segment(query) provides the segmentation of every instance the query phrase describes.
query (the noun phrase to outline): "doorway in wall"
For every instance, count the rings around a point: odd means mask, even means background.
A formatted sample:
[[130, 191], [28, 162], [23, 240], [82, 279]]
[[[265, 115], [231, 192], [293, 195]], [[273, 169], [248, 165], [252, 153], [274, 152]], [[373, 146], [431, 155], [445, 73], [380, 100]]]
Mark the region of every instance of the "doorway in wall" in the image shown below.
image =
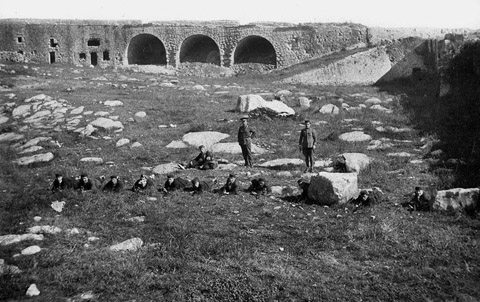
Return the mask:
[[97, 52], [92, 52], [90, 53], [91, 61], [91, 65], [96, 66], [98, 63], [98, 57]]
[[50, 64], [51, 64], [55, 63], [56, 59], [55, 52], [50, 52], [49, 55], [49, 60]]

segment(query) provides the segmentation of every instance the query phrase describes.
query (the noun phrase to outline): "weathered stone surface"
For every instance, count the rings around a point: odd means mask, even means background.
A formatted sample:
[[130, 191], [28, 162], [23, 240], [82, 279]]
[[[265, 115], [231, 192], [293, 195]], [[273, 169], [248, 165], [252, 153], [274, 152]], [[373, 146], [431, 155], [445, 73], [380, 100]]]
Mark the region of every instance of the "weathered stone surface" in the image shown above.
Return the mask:
[[304, 161], [300, 159], [294, 158], [284, 158], [280, 159], [277, 159], [265, 162], [259, 165], [260, 167], [264, 167], [269, 168], [286, 166], [291, 165], [303, 165], [304, 163]]
[[110, 115], [110, 113], [105, 111], [99, 111], [94, 114], [96, 116], [101, 116], [101, 117], [105, 116]]
[[280, 177], [289, 177], [287, 178], [293, 177], [293, 174], [289, 171], [280, 171], [276, 173], [275, 172], [275, 176]]
[[30, 246], [22, 250], [21, 253], [23, 255], [32, 255], [40, 252], [41, 250], [41, 248], [39, 246], [35, 245], [31, 246]]
[[188, 146], [187, 144], [182, 141], [176, 140], [178, 141], [173, 141], [166, 146], [166, 148], [187, 148]]
[[199, 91], [207, 90], [201, 85], [194, 85], [192, 88], [195, 90], [201, 90]]
[[0, 134], [0, 142], [8, 141], [12, 141], [19, 140], [24, 138], [24, 136], [23, 134], [19, 134], [11, 132], [6, 133]]
[[108, 129], [106, 130], [115, 128], [119, 129], [123, 129], [124, 127], [120, 121], [115, 121], [107, 118], [101, 117], [95, 120], [90, 123], [91, 125], [99, 128]]
[[45, 101], [52, 100], [52, 98], [44, 94], [40, 94], [35, 96], [34, 96], [30, 98], [25, 99], [25, 101], [23, 102], [30, 103], [28, 102], [41, 101]]
[[217, 170], [232, 170], [238, 167], [239, 166], [233, 163], [228, 163], [230, 164], [220, 164], [218, 165]]
[[0, 259], [0, 276], [4, 275], [5, 274], [18, 274], [22, 272], [17, 266], [13, 265], [7, 265], [3, 259]]
[[39, 146], [32, 146], [28, 148], [27, 148], [17, 154], [23, 154], [35, 152], [43, 149], [43, 147]]
[[6, 235], [0, 236], [0, 245], [4, 246], [24, 241], [29, 240], [33, 240], [42, 241], [45, 237], [41, 234], [23, 234], [17, 235], [13, 234], [15, 235]]
[[380, 140], [372, 140], [367, 147], [367, 150], [385, 150], [393, 147], [393, 144], [391, 143]]
[[406, 152], [396, 152], [392, 153], [388, 153], [387, 156], [392, 157], [412, 157], [413, 155], [413, 154]]
[[298, 102], [299, 102], [299, 106], [302, 108], [310, 108], [311, 100], [306, 97], [299, 97]]
[[261, 96], [252, 94], [250, 95], [243, 95], [238, 98], [237, 102], [236, 111], [243, 112], [250, 112], [258, 108], [265, 108], [278, 114], [294, 115], [295, 111], [284, 103], [280, 101], [276, 100], [268, 101], [264, 100]]
[[[219, 153], [240, 154], [242, 153], [241, 148], [238, 143], [216, 143], [218, 144], [214, 144], [211, 148], [211, 151], [215, 153], [213, 154]], [[255, 154], [265, 154], [269, 152], [269, 151], [265, 149], [252, 144], [252, 153]]]
[[41, 154], [37, 154], [32, 156], [24, 157], [22, 157], [14, 161], [14, 163], [16, 163], [19, 165], [27, 165], [35, 163], [46, 162], [48, 162], [54, 159], [54, 157], [53, 153], [49, 152], [47, 153]]
[[180, 170], [180, 169], [176, 163], [169, 163], [165, 164], [160, 164], [153, 168], [153, 173], [158, 174], [166, 174], [174, 172]]
[[104, 105], [107, 106], [115, 107], [116, 106], [123, 106], [123, 102], [116, 100], [108, 100], [104, 102]]
[[52, 209], [53, 209], [57, 212], [62, 212], [64, 207], [66, 203], [65, 201], [55, 201], [51, 203], [51, 205]]
[[37, 145], [39, 142], [48, 141], [52, 139], [52, 137], [37, 137], [30, 140], [26, 143], [22, 145], [19, 146], [19, 149], [22, 149]]
[[33, 115], [28, 117], [23, 120], [24, 123], [34, 123], [44, 121], [42, 120], [46, 119], [51, 116], [52, 112], [49, 110], [41, 110], [43, 111], [38, 111], [34, 114]]
[[12, 114], [13, 118], [16, 118], [24, 116], [28, 114], [30, 114], [30, 110], [32, 106], [31, 104], [26, 104], [28, 105], [21, 105], [16, 108], [12, 111]]
[[201, 145], [203, 145], [209, 150], [212, 145], [224, 139], [229, 137], [231, 135], [223, 133], [212, 131], [204, 131], [202, 132], [194, 132], [188, 133], [183, 136], [182, 140], [186, 143], [193, 146], [198, 147]]
[[373, 110], [377, 110], [387, 113], [392, 113], [393, 111], [378, 104], [377, 105], [373, 105], [370, 107], [369, 108]]
[[437, 192], [433, 206], [434, 209], [439, 209], [446, 210], [450, 209], [457, 210], [467, 210], [471, 211], [477, 209], [479, 204], [480, 192], [480, 188], [456, 188], [454, 189], [438, 191]]
[[130, 143], [130, 140], [126, 138], [123, 138], [121, 139], [116, 142], [116, 147], [121, 147]]
[[135, 116], [139, 118], [143, 118], [146, 117], [147, 113], [146, 115], [146, 112], [142, 111], [135, 113]]
[[342, 155], [345, 157], [346, 161], [347, 171], [350, 172], [359, 172], [365, 168], [370, 164], [370, 159], [366, 154], [360, 153], [344, 153], [340, 155]]
[[138, 142], [135, 142], [129, 147], [133, 148], [137, 148], [142, 147], [142, 144]]
[[86, 162], [90, 163], [101, 164], [103, 163], [103, 159], [98, 157], [86, 157], [79, 160], [82, 162]]
[[322, 106], [319, 112], [325, 114], [331, 114], [335, 115], [339, 114], [339, 108], [336, 106], [332, 104], [327, 104], [323, 106]]
[[132, 217], [125, 220], [127, 221], [141, 223], [143, 223], [144, 222], [146, 217], [144, 216], [134, 216], [136, 217]]
[[372, 139], [373, 138], [369, 135], [361, 131], [352, 131], [354, 132], [349, 132], [341, 134], [339, 137], [341, 140], [349, 142], [357, 142], [368, 141]]
[[76, 130], [74, 131], [79, 133], [81, 137], [86, 137], [91, 136], [94, 132], [98, 130], [98, 129], [93, 126], [94, 125], [89, 124], [84, 128], [80, 128]]
[[74, 109], [69, 113], [72, 115], [77, 115], [82, 113], [84, 109], [84, 106], [79, 106], [81, 107], [78, 107]]
[[2, 124], [8, 122], [9, 118], [5, 116], [1, 115], [0, 116], [0, 124]]
[[135, 251], [139, 249], [143, 245], [143, 241], [139, 238], [133, 238], [111, 246], [108, 248], [112, 251]]
[[367, 105], [373, 105], [380, 104], [383, 102], [380, 99], [373, 97], [368, 99], [364, 102]]
[[61, 232], [62, 231], [60, 228], [53, 226], [44, 225], [42, 226], [34, 226], [27, 229], [27, 232], [33, 234], [56, 234]]
[[40, 291], [39, 290], [35, 284], [31, 284], [27, 290], [26, 293], [27, 296], [31, 297], [40, 295]]
[[332, 205], [338, 203], [343, 204], [356, 195], [358, 191], [358, 186], [357, 173], [335, 173], [321, 172], [316, 176], [311, 176], [310, 185], [308, 191], [308, 197], [312, 200], [321, 205]]

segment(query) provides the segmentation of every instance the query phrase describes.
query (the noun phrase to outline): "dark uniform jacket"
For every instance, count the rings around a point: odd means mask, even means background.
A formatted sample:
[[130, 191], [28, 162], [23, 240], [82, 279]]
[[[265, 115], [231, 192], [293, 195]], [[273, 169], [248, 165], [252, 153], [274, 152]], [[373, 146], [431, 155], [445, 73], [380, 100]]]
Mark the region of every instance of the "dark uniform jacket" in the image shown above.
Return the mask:
[[75, 189], [76, 188], [78, 190], [85, 190], [83, 191], [90, 190], [95, 190], [96, 188], [95, 184], [93, 183], [92, 179], [87, 179], [89, 180], [85, 183], [81, 178], [76, 185]]
[[230, 181], [230, 178], [228, 178], [226, 183], [220, 190], [221, 193], [229, 193], [237, 195], [238, 193], [238, 188], [236, 183], [236, 179], [235, 181]]
[[253, 179], [249, 188], [248, 189], [249, 192], [258, 194], [263, 195], [270, 193], [271, 193], [271, 189], [270, 186], [267, 185], [266, 181], [264, 181], [264, 185], [260, 184], [260, 180], [258, 179]]
[[151, 180], [147, 179], [147, 181], [145, 185], [144, 186], [141, 182], [141, 179], [140, 179], [136, 181], [131, 190], [131, 191], [135, 192], [139, 192], [144, 191], [151, 188], [153, 184], [152, 184]]
[[178, 190], [183, 189], [189, 186], [190, 185], [190, 181], [189, 180], [178, 177], [179, 178], [175, 178], [173, 182], [171, 183], [167, 180], [164, 185], [164, 189], [169, 192], [172, 192]]
[[63, 177], [62, 182], [59, 182], [57, 178], [53, 181], [51, 191], [54, 192], [62, 191], [66, 189], [71, 188], [71, 182], [68, 180], [64, 178]]
[[199, 183], [198, 187], [193, 186], [184, 189], [185, 191], [192, 192], [195, 194], [199, 194], [201, 193], [210, 191], [210, 187], [208, 183], [204, 181], [199, 181]]
[[238, 143], [241, 145], [246, 145], [250, 143], [251, 143], [251, 139], [255, 137], [255, 131], [251, 129], [247, 124], [247, 126], [241, 125], [238, 131]]
[[316, 142], [316, 131], [311, 128], [305, 128], [301, 130], [299, 141], [299, 145], [302, 146], [303, 149], [308, 148], [313, 148]]
[[118, 192], [119, 192], [122, 190], [123, 186], [122, 182], [119, 180], [118, 179], [116, 184], [114, 184], [111, 179], [103, 188], [103, 191]]

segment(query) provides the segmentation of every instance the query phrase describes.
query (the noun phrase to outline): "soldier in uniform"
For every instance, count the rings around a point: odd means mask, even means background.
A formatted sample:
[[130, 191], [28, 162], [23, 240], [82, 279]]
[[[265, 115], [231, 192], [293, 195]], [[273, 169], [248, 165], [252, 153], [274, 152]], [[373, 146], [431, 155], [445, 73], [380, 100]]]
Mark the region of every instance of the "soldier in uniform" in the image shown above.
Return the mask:
[[192, 186], [184, 189], [184, 190], [189, 192], [193, 195], [198, 194], [200, 194], [204, 192], [209, 192], [210, 190], [210, 186], [207, 182], [203, 181], [200, 181], [198, 177], [194, 177], [191, 182]]
[[255, 136], [255, 131], [251, 129], [248, 125], [248, 118], [249, 117], [245, 116], [240, 119], [242, 124], [239, 129], [238, 132], [238, 142], [241, 148], [243, 157], [245, 161], [245, 166], [248, 167], [252, 167], [251, 145], [251, 141]]
[[71, 184], [69, 180], [65, 179], [64, 179], [62, 174], [55, 174], [55, 179], [52, 184], [51, 191], [54, 192], [61, 192], [66, 189], [71, 188]]
[[110, 178], [110, 181], [104, 186], [102, 190], [104, 191], [115, 192], [119, 192], [123, 189], [123, 185], [120, 179], [116, 175], [112, 175]]
[[166, 193], [172, 192], [177, 190], [181, 190], [189, 186], [190, 185], [190, 181], [179, 177], [175, 178], [173, 174], [167, 174], [167, 179], [162, 190], [165, 194]]
[[[206, 151], [206, 147], [202, 144], [199, 148], [200, 152], [198, 156], [194, 159], [189, 162], [186, 166], [186, 168], [197, 168], [202, 170], [215, 169], [217, 166], [217, 162], [213, 159], [213, 155], [211, 151]], [[184, 166], [179, 164], [180, 168], [184, 168]]]
[[415, 190], [412, 197], [410, 201], [404, 203], [401, 205], [405, 207], [410, 211], [429, 211], [430, 209], [430, 205], [431, 199], [428, 193], [424, 191], [421, 187], [415, 187]]
[[258, 199], [261, 195], [266, 195], [270, 193], [271, 193], [271, 189], [269, 185], [266, 182], [264, 178], [260, 178], [256, 179], [252, 179], [250, 187], [246, 190], [248, 191]]
[[306, 168], [304, 172], [313, 172], [313, 167], [314, 163], [313, 156], [313, 152], [315, 148], [316, 140], [316, 131], [311, 128], [311, 124], [309, 120], [304, 121], [305, 128], [301, 130], [299, 141], [299, 148], [300, 152], [302, 152], [305, 157]]
[[149, 189], [153, 186], [152, 182], [146, 175], [142, 174], [139, 179], [135, 182], [131, 190], [131, 191], [136, 192], [143, 192]]
[[81, 174], [80, 179], [77, 183], [75, 187], [75, 189], [79, 190], [83, 193], [85, 191], [96, 190], [96, 186], [94, 182], [90, 179], [86, 173], [82, 173], [84, 174]]
[[227, 195], [231, 194], [236, 195], [238, 194], [238, 187], [236, 181], [236, 175], [232, 173], [231, 173], [227, 179], [227, 180], [224, 186], [220, 188], [219, 192], [222, 194]]

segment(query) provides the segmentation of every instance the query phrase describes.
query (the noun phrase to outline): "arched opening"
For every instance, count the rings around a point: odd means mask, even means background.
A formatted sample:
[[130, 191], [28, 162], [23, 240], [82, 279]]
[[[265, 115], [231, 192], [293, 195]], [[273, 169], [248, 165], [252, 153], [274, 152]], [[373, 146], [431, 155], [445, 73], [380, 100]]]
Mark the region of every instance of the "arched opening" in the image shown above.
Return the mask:
[[195, 35], [189, 37], [183, 41], [180, 50], [180, 63], [187, 62], [195, 62], [208, 63], [218, 65], [220, 65], [220, 53], [219, 48], [213, 39], [207, 36], [203, 35]]
[[248, 36], [239, 41], [235, 50], [233, 60], [234, 64], [249, 63], [257, 63], [273, 65], [277, 68], [276, 52], [272, 44], [266, 39], [262, 37], [258, 36]]
[[166, 65], [167, 63], [166, 50], [162, 42], [158, 38], [153, 35], [149, 34], [139, 34], [131, 39], [128, 48], [127, 56], [128, 60], [128, 64], [147, 65]]

